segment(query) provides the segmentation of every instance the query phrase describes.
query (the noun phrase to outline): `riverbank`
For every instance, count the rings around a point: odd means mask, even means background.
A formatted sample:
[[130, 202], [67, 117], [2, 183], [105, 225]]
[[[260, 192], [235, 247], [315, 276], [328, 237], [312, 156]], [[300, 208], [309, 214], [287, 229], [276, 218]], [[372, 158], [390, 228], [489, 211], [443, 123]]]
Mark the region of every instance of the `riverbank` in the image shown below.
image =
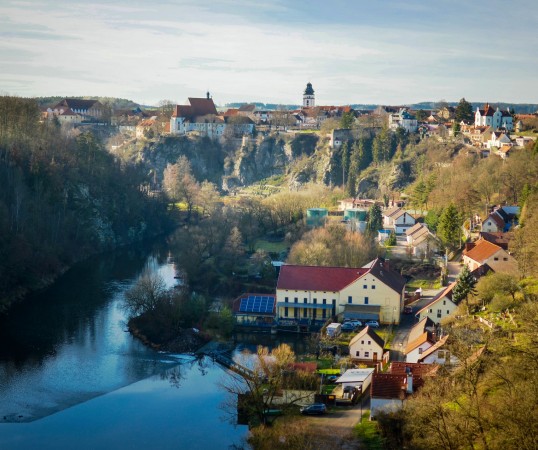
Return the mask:
[[162, 342], [157, 343], [153, 341], [141, 331], [134, 322], [134, 318], [128, 321], [128, 329], [131, 334], [138, 339], [145, 345], [157, 351], [164, 351], [172, 353], [194, 353], [210, 341], [210, 338], [192, 328], [179, 330], [171, 337]]

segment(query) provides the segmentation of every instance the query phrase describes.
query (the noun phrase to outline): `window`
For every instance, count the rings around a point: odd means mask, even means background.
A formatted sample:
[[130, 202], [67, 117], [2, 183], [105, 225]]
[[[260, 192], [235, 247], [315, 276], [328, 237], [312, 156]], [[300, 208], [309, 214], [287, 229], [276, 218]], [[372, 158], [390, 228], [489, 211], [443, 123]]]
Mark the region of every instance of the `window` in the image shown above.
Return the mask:
[[367, 284], [363, 285], [363, 289], [367, 289], [367, 285], [365, 285]]
[[376, 289], [376, 286], [375, 285], [371, 285], [371, 289]]
[[369, 357], [369, 353], [367, 350], [364, 355], [366, 359], [367, 358]]
[[494, 257], [494, 261], [498, 261], [500, 259], [498, 257]]
[[326, 316], [326, 312], [327, 312], [324, 308], [322, 311], [322, 318], [324, 318], [325, 320]]
[[313, 298], [313, 304], [317, 304], [317, 298]]
[[296, 296], [294, 299], [294, 303], [298, 303], [298, 299]]
[[433, 313], [433, 309], [429, 309], [429, 313]]
[[448, 309], [446, 314], [449, 315], [450, 315], [450, 311]]
[[348, 296], [348, 303], [351, 304], [352, 302], [352, 296]]
[[306, 298], [304, 298], [304, 302], [302, 303], [306, 304], [308, 301], [308, 299]]
[[367, 297], [364, 298], [364, 303], [365, 305], [369, 303], [369, 298]]
[[322, 302], [324, 306], [326, 303], [326, 299], [323, 299]]
[[312, 318], [315, 319], [317, 318], [317, 309], [314, 309], [313, 311]]
[[443, 305], [446, 305], [446, 300], [443, 300]]
[[360, 357], [360, 351], [356, 351], [356, 356], [359, 357]]
[[421, 347], [417, 350], [419, 350], [419, 354], [422, 354], [423, 353], [423, 349]]
[[369, 345], [371, 345], [371, 341], [369, 339], [368, 344]]
[[362, 340], [361, 341], [361, 345], [364, 345], [364, 342], [366, 341]]
[[287, 317], [288, 317], [288, 307], [285, 307], [284, 310], [284, 316]]
[[307, 316], [307, 310], [308, 312], [307, 308], [303, 308], [303, 317], [306, 318]]
[[299, 310], [296, 308], [294, 308], [294, 318], [298, 318], [299, 316]]
[[289, 299], [288, 297], [285, 297], [285, 302], [287, 303]]
[[438, 359], [443, 359], [445, 358], [445, 354], [444, 350], [438, 350], [438, 356], [437, 354]]
[[508, 258], [507, 257], [503, 257], [503, 261], [508, 261]]
[[442, 312], [439, 308], [437, 311], [437, 317], [440, 318], [441, 318], [442, 314]]

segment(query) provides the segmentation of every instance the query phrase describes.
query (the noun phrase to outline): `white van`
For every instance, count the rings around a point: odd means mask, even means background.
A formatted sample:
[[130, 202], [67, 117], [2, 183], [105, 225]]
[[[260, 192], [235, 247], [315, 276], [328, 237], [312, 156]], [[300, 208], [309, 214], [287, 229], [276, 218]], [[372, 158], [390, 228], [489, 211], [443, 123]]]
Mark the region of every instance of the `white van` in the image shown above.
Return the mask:
[[342, 331], [340, 323], [332, 323], [327, 326], [326, 331], [327, 336], [332, 338], [336, 337], [340, 335]]

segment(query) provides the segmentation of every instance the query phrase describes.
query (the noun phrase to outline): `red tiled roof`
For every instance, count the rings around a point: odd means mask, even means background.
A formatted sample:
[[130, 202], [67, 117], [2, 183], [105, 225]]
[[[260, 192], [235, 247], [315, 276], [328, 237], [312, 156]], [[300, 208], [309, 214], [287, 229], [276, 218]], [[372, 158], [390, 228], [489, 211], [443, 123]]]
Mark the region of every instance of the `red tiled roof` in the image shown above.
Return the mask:
[[500, 250], [502, 250], [502, 248], [486, 240], [480, 239], [476, 244], [470, 251], [466, 252], [464, 250], [464, 255], [473, 260], [477, 262], [481, 263], [492, 256]]
[[332, 267], [287, 265], [281, 267], [277, 283], [277, 289], [309, 290], [316, 291], [329, 291], [334, 292], [339, 291], [353, 282], [368, 272], [368, 268], [354, 268]]
[[481, 238], [501, 247], [506, 250], [508, 249], [508, 243], [514, 238], [513, 233], [509, 232], [505, 233], [501, 232], [481, 232], [480, 234]]
[[216, 115], [218, 114], [212, 98], [189, 98], [188, 99], [191, 106], [193, 110], [193, 114], [196, 116], [200, 116], [207, 115], [211, 114]]
[[397, 375], [406, 375], [408, 370], [410, 370], [414, 377], [419, 375], [419, 377], [433, 374], [437, 371], [439, 367], [435, 364], [415, 363], [411, 363], [399, 361], [393, 361], [390, 365], [389, 373]]
[[172, 117], [190, 117], [193, 115], [193, 111], [191, 106], [187, 105], [176, 105], [174, 111], [172, 115]]
[[406, 375], [397, 374], [374, 373], [372, 377], [371, 388], [371, 398], [397, 399], [401, 399], [405, 398]]

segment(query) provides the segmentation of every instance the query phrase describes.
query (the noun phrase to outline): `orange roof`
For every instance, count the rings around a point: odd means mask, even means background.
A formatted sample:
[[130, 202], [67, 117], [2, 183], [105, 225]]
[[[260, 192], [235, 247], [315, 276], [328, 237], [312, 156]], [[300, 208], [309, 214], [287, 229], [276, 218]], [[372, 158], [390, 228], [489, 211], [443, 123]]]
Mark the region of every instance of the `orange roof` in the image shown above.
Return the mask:
[[425, 330], [418, 338], [411, 342], [407, 344], [406, 348], [404, 353], [407, 354], [409, 353], [424, 343], [428, 342], [429, 338], [429, 333]]
[[473, 260], [480, 263], [488, 259], [496, 253], [503, 249], [501, 247], [481, 238], [472, 249], [464, 254], [464, 255]]

